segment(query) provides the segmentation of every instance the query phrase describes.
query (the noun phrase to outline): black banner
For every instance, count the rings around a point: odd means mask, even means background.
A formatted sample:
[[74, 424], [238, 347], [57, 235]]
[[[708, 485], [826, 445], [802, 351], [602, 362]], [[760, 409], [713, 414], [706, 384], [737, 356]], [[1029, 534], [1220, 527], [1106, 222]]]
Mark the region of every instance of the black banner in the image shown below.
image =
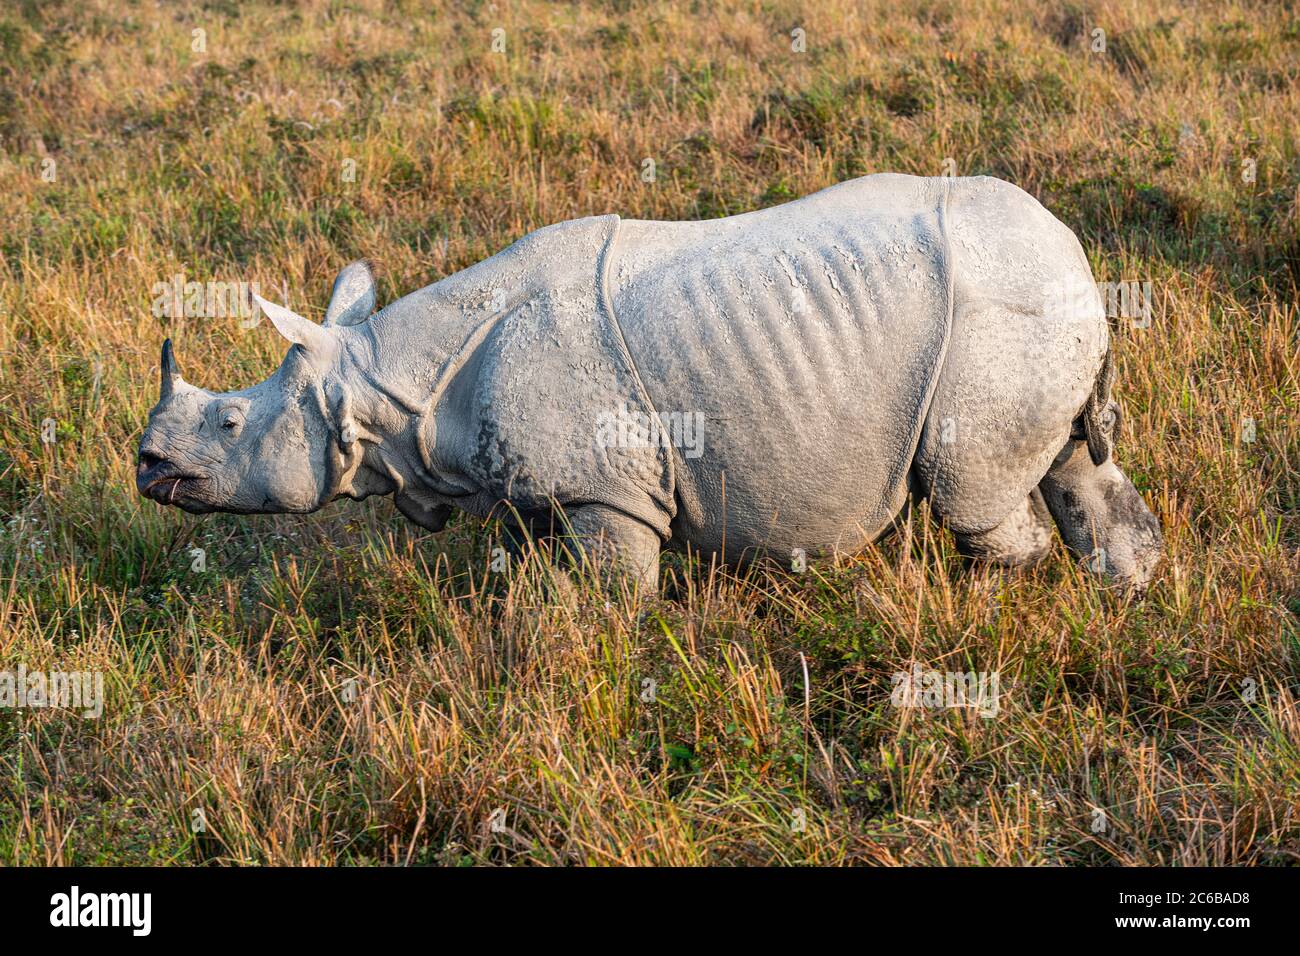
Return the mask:
[[638, 926], [637, 937], [652, 941], [658, 928], [667, 942], [698, 926], [741, 936], [756, 935], [769, 945], [778, 933], [796, 938], [851, 920], [865, 933], [879, 926], [944, 935], [988, 930], [999, 940], [1136, 936], [1176, 941], [1195, 934], [1229, 943], [1237, 934], [1288, 927], [1281, 910], [1297, 892], [1297, 872], [1283, 869], [1085, 869], [625, 870], [617, 871], [518, 869], [57, 869], [0, 871], [0, 917], [14, 944], [30, 936], [113, 939], [120, 944], [202, 939], [205, 943], [338, 944], [373, 941], [377, 932], [475, 932], [495, 944], [517, 935], [521, 943], [537, 944], [539, 934], [616, 933]]

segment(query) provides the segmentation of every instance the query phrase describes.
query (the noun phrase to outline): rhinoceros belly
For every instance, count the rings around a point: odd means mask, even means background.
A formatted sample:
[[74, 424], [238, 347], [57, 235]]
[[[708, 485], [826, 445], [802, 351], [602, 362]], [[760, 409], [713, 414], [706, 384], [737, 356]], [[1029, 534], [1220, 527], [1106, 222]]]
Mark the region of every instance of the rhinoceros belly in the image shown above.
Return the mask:
[[785, 556], [796, 548], [812, 553], [853, 549], [878, 537], [906, 502], [908, 474], [947, 339], [951, 313], [942, 180], [873, 175], [780, 207], [721, 220], [691, 223], [621, 222], [606, 259], [604, 282], [628, 350], [672, 449], [677, 510], [672, 529], [676, 542], [734, 557], [754, 550]]

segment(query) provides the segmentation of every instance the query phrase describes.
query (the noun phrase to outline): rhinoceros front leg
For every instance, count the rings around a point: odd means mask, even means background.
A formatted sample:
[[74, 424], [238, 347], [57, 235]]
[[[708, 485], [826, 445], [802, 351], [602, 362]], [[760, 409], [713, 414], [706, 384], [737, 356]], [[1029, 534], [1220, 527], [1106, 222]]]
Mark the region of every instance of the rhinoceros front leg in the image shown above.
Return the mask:
[[1094, 464], [1085, 441], [1073, 438], [1058, 455], [1039, 487], [1067, 546], [1078, 555], [1088, 558], [1090, 567], [1115, 579], [1126, 589], [1139, 593], [1146, 588], [1161, 557], [1162, 537], [1158, 522], [1132, 483], [1109, 457], [1099, 465]]
[[972, 534], [957, 533], [956, 538], [959, 550], [969, 557], [1008, 566], [1029, 566], [1038, 563], [1049, 554], [1052, 540], [1052, 519], [1041, 493], [1036, 487], [1020, 504], [995, 527], [985, 532]]
[[429, 531], [438, 532], [445, 526], [451, 514], [451, 507], [444, 505], [427, 505], [399, 491], [393, 498], [399, 513], [413, 523]]
[[625, 575], [647, 594], [657, 594], [661, 545], [660, 537], [651, 527], [621, 512], [603, 505], [592, 504], [570, 509], [565, 513], [569, 533], [562, 535], [562, 540], [576, 551], [575, 557], [588, 559], [599, 571]]

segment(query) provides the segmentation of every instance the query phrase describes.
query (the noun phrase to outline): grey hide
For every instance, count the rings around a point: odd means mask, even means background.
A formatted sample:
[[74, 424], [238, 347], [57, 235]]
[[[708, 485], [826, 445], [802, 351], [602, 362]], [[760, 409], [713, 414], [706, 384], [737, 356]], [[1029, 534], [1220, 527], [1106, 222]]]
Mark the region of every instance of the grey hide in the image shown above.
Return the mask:
[[374, 276], [359, 262], [340, 273], [324, 326], [259, 299], [268, 318], [294, 345], [273, 377], [242, 392], [214, 393], [187, 384], [165, 345], [161, 397], [142, 439], [137, 483], [143, 495], [196, 512], [310, 512], [341, 496], [391, 495], [406, 518], [438, 531], [454, 507], [542, 535], [557, 531], [579, 552], [605, 555], [647, 587], [656, 585], [661, 547], [686, 548], [732, 560], [855, 551], [886, 533], [911, 497], [925, 498], [967, 555], [1010, 565], [1034, 563], [1048, 553], [1053, 519], [1071, 550], [1130, 590], [1145, 588], [1161, 555], [1159, 524], [1110, 456], [1118, 420], [1106, 318], [1085, 257], [1076, 237], [1024, 191], [994, 178], [918, 178], [884, 173], [844, 183], [786, 205], [718, 220], [674, 223], [594, 217], [541, 228], [491, 258], [394, 302], [374, 316]]

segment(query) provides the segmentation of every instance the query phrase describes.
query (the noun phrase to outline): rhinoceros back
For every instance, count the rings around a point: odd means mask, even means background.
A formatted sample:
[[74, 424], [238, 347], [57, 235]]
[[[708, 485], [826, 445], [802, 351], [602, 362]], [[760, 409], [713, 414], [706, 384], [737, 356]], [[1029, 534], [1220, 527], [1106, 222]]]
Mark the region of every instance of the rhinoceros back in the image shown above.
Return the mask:
[[851, 181], [780, 207], [713, 221], [668, 223], [622, 220], [610, 248], [605, 279], [613, 311], [650, 400], [661, 419], [692, 416], [699, 429], [697, 445], [672, 449], [677, 509], [672, 531], [677, 542], [724, 553], [851, 550], [878, 536], [906, 502], [909, 472], [946, 344], [952, 312], [944, 222], [948, 180], [881, 175]]

